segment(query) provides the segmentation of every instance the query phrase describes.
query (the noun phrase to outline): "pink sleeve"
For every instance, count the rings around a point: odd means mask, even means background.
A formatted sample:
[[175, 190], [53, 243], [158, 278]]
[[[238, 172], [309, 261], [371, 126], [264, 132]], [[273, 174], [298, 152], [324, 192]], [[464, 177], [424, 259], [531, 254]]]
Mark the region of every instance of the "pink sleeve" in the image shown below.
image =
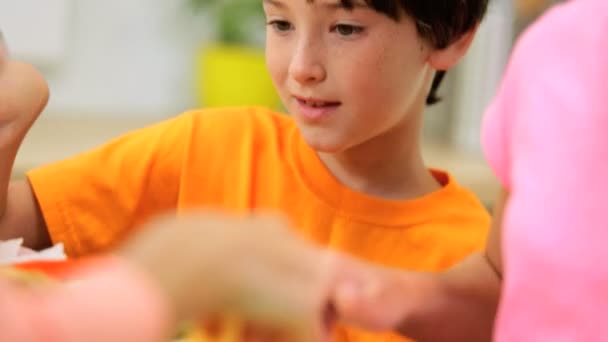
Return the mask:
[[65, 284], [32, 288], [22, 287], [6, 279], [0, 279], [0, 340], [5, 341], [132, 341], [168, 341], [171, 319], [168, 306], [161, 294], [149, 281], [128, 266], [117, 261], [102, 261], [95, 268], [95, 272], [83, 272], [73, 284]]

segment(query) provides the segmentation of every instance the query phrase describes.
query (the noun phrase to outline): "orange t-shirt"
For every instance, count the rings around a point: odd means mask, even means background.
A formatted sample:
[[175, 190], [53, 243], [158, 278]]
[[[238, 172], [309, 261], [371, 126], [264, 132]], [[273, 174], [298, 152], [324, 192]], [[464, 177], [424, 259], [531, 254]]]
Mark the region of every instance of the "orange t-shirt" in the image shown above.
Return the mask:
[[[126, 135], [90, 152], [31, 171], [28, 175], [53, 240], [64, 242], [68, 255], [77, 256], [108, 250], [139, 225], [154, 215], [196, 207], [216, 208], [236, 213], [245, 213], [253, 209], [271, 209], [280, 211], [288, 216], [302, 235], [318, 243], [382, 265], [424, 271], [437, 271], [447, 268], [472, 252], [483, 248], [490, 221], [489, 215], [472, 193], [461, 187], [445, 172], [433, 171], [443, 188], [419, 199], [404, 201], [384, 200], [353, 191], [338, 182], [302, 138], [293, 120], [288, 116], [259, 108], [225, 108], [189, 112], [161, 123]], [[337, 333], [338, 341], [401, 341], [397, 336], [367, 333], [352, 329], [341, 328]]]

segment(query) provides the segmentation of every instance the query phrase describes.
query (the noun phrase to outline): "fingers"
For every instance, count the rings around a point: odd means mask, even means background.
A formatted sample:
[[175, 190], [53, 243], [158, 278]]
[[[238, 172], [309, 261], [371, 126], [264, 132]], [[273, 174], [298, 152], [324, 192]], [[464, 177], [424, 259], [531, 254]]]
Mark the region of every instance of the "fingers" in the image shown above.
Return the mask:
[[380, 317], [376, 317], [372, 314], [374, 306], [380, 306], [382, 303], [373, 303], [373, 299], [369, 298], [369, 294], [367, 294], [362, 289], [351, 283], [345, 283], [337, 288], [334, 297], [334, 305], [341, 321], [346, 324], [364, 327], [371, 330], [378, 330], [382, 328], [386, 325], [384, 322], [380, 322], [381, 318]]
[[333, 253], [331, 262], [333, 282], [331, 298], [337, 317], [343, 323], [358, 326], [367, 330], [382, 331], [394, 329], [401, 321], [408, 306], [408, 299], [416, 295], [408, 290], [405, 280], [409, 274], [405, 271], [394, 270], [367, 263], [339, 253]]

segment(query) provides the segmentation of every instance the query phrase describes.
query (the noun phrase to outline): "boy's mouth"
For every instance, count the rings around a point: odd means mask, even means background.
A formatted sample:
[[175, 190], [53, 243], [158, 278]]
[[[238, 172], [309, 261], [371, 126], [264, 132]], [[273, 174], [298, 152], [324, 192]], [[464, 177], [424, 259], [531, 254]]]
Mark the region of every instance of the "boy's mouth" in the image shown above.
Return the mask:
[[300, 104], [315, 108], [332, 107], [339, 106], [341, 103], [337, 101], [329, 101], [311, 98], [307, 98], [295, 96], [295, 97]]
[[341, 102], [324, 100], [307, 97], [303, 97], [293, 96], [297, 104], [297, 111], [306, 121], [313, 122], [317, 122], [324, 119], [328, 117], [336, 111], [341, 104]]

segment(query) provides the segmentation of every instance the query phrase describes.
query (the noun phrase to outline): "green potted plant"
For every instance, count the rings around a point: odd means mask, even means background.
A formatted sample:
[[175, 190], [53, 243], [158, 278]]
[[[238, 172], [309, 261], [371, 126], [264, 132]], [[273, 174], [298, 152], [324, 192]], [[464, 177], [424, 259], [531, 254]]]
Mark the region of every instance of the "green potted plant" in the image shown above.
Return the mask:
[[[196, 59], [195, 83], [197, 100], [201, 106], [210, 107], [240, 105], [259, 105], [275, 108], [279, 106], [279, 101], [266, 68], [263, 50], [259, 39], [263, 30], [264, 15], [261, 0], [187, 0], [190, 8], [196, 13], [206, 13], [214, 24], [216, 36], [214, 44], [202, 47], [197, 54]], [[257, 36], [251, 32], [258, 32]]]

